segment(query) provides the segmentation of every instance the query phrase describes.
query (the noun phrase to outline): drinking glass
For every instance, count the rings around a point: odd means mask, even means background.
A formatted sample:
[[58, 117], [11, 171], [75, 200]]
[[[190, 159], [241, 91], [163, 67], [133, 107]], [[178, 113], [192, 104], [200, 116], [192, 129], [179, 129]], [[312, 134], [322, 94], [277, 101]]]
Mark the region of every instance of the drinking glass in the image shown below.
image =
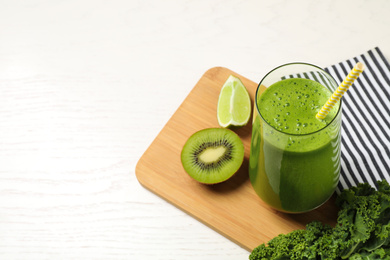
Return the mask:
[[[341, 101], [334, 117], [321, 129], [303, 134], [288, 133], [273, 126], [265, 120], [259, 107], [260, 97], [265, 89], [277, 82], [293, 78], [301, 78], [316, 81], [333, 93], [338, 86], [334, 79], [325, 71], [319, 67], [306, 63], [290, 63], [278, 67], [266, 74], [259, 84], [255, 96], [255, 105], [253, 115], [253, 124], [249, 165], [249, 175], [252, 186], [260, 198], [267, 204], [277, 210], [290, 213], [301, 213], [315, 209], [327, 201], [334, 192], [339, 180], [340, 166], [341, 116], [342, 105]], [[316, 97], [314, 92], [310, 94], [309, 100]]]

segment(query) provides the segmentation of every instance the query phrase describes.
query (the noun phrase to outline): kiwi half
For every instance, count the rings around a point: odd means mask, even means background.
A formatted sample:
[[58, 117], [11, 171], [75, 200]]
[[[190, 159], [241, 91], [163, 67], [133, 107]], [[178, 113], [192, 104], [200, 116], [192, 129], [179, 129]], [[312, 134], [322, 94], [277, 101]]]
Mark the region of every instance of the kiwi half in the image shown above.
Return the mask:
[[187, 141], [184, 146], [181, 153], [181, 159], [184, 169], [191, 177], [199, 182], [207, 184], [215, 184], [225, 181], [234, 175], [234, 174], [240, 167], [244, 158], [244, 146], [241, 140], [236, 133], [231, 130], [222, 128], [207, 128], [194, 133]]

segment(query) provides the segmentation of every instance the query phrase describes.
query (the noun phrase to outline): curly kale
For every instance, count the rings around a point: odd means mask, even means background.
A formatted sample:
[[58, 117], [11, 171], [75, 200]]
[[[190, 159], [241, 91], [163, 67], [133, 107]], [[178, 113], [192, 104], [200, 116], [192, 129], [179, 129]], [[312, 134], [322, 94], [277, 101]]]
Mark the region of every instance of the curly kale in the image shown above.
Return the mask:
[[282, 234], [272, 239], [266, 244], [262, 244], [253, 250], [249, 257], [250, 260], [296, 260], [300, 259], [307, 260], [344, 259], [359, 260], [386, 259], [390, 260], [390, 185], [385, 181], [377, 181], [377, 190], [366, 183], [351, 188], [343, 191], [336, 199], [336, 203], [340, 208], [338, 215], [336, 227], [332, 228], [317, 221], [309, 223], [304, 230], [296, 230], [286, 234]]

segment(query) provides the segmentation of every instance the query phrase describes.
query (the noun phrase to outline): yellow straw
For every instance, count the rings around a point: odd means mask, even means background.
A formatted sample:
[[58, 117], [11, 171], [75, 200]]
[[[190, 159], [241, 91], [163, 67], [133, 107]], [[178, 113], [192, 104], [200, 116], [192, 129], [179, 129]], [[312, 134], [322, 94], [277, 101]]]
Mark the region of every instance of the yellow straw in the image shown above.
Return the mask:
[[336, 103], [336, 102], [340, 100], [340, 99], [353, 83], [359, 76], [364, 69], [364, 64], [360, 62], [358, 62], [348, 75], [335, 91], [330, 98], [322, 108], [316, 115], [317, 120], [318, 119], [324, 119]]

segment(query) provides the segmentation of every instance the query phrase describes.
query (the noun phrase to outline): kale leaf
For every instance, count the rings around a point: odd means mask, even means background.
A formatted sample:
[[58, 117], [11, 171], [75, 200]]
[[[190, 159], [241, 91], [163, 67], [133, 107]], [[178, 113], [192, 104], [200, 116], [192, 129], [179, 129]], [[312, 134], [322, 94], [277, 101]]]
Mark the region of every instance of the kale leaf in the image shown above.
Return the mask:
[[362, 260], [381, 259], [390, 260], [390, 186], [385, 180], [377, 182], [377, 190], [366, 183], [360, 184], [356, 187], [344, 190], [336, 199], [336, 204], [340, 209], [338, 215], [336, 226], [332, 228], [317, 221], [310, 222], [304, 230], [296, 230], [286, 234], [282, 234], [272, 239], [266, 244], [262, 244], [253, 250], [249, 257], [250, 260], [310, 260], [341, 259]]

